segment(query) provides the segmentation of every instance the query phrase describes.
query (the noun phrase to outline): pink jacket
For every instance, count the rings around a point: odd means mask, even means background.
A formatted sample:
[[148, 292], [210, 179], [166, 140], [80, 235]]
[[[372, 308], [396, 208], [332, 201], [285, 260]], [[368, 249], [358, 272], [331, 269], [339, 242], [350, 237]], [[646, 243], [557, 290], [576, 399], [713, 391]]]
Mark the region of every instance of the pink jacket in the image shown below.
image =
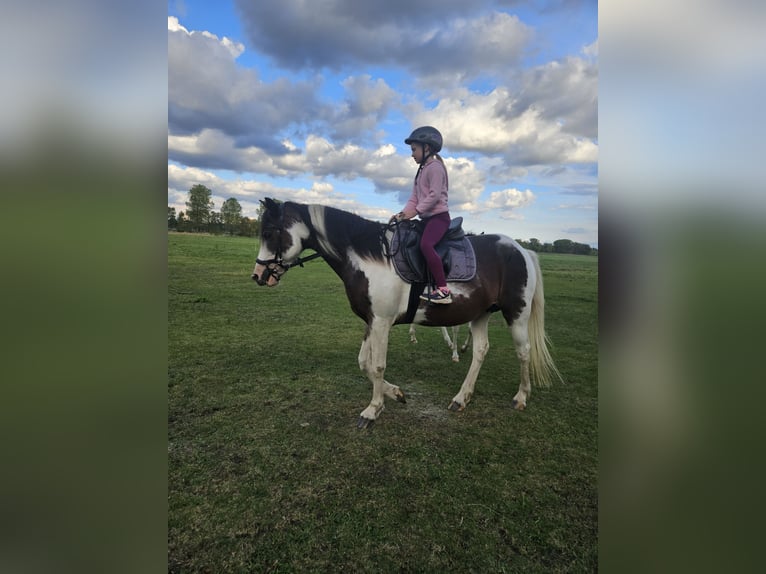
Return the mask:
[[441, 161], [435, 159], [424, 166], [413, 186], [413, 191], [403, 210], [406, 214], [415, 212], [422, 217], [428, 217], [448, 211], [448, 178], [446, 170]]

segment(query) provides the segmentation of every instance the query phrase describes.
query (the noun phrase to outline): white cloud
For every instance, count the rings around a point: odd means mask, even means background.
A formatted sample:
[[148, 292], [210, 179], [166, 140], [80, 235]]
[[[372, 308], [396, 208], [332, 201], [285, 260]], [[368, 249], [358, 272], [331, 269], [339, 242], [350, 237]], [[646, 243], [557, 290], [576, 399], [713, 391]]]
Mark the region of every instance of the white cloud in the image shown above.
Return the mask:
[[451, 209], [467, 212], [473, 211], [478, 200], [485, 187], [485, 174], [478, 169], [474, 161], [465, 158], [455, 157], [447, 157], [445, 161], [449, 179], [449, 203]]
[[366, 178], [370, 179], [379, 191], [397, 191], [410, 193], [411, 179], [414, 175], [412, 160], [403, 155], [395, 153], [395, 148], [389, 144], [384, 145], [377, 149], [371, 151], [353, 144], [336, 145], [324, 138], [310, 134], [306, 140], [306, 160], [315, 175], [325, 176], [330, 175], [348, 180]]
[[514, 188], [490, 193], [490, 199], [486, 202], [485, 207], [492, 209], [496, 209], [506, 211], [528, 206], [535, 200], [535, 195], [529, 190], [522, 191]]
[[585, 56], [590, 57], [598, 57], [598, 39], [592, 43], [583, 47], [582, 52]]
[[473, 93], [463, 89], [441, 99], [435, 109], [420, 114], [414, 123], [438, 125], [445, 139], [445, 146], [451, 149], [502, 155], [512, 165], [531, 165], [549, 163], [581, 163], [597, 161], [597, 145], [588, 138], [575, 136], [566, 132], [562, 123], [553, 118], [546, 118], [543, 109], [533, 103], [525, 107], [504, 87], [499, 87], [486, 94]]
[[168, 16], [168, 30], [176, 32], [177, 31], [182, 31], [188, 34], [190, 32], [185, 27], [180, 24], [178, 18], [173, 16]]

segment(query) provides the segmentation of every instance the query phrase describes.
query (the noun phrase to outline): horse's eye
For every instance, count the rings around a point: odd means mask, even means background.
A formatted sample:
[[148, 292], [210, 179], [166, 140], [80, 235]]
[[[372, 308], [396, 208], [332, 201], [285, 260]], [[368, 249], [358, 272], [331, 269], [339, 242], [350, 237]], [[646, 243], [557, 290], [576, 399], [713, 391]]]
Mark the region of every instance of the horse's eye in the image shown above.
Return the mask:
[[269, 231], [264, 231], [263, 234], [262, 233], [264, 239], [269, 240], [271, 239], [273, 235], [272, 231], [268, 230]]

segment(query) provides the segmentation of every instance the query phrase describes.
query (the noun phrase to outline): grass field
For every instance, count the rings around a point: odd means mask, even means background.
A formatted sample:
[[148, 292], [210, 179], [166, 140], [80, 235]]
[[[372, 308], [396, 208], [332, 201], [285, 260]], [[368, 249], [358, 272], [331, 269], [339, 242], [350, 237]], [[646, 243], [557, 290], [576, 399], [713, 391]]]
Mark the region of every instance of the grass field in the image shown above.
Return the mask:
[[169, 233], [168, 262], [169, 273], [168, 572], [588, 572], [597, 570], [597, 258], [584, 256], [540, 254], [546, 289], [546, 327], [553, 344], [552, 354], [567, 383], [533, 391], [526, 412], [513, 411], [510, 404], [520, 379], [511, 337], [499, 313], [490, 322], [490, 350], [478, 379], [474, 398], [463, 414], [446, 410], [468, 370], [470, 351], [455, 365], [437, 329], [418, 328], [418, 345], [410, 345], [406, 325], [392, 329], [386, 378], [403, 389], [409, 401], [404, 405], [390, 401], [372, 431], [357, 431], [356, 420], [371, 398], [371, 386], [356, 364], [365, 325], [350, 310], [341, 281], [321, 259], [290, 271], [277, 288], [258, 287], [250, 278], [257, 250], [253, 239]]

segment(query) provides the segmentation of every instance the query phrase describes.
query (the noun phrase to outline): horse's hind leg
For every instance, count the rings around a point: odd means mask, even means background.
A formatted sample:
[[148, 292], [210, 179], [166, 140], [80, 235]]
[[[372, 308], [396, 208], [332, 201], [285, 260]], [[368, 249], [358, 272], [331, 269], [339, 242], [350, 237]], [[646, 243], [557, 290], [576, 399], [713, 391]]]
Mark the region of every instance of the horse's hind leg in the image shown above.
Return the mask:
[[468, 333], [464, 343], [460, 348], [460, 352], [462, 353], [466, 351], [471, 340], [472, 336], [470, 327], [469, 325]]
[[452, 330], [453, 335], [451, 339], [448, 329], [445, 327], [441, 327], [442, 336], [450, 349], [452, 350], [452, 362], [459, 362], [459, 357], [457, 349], [457, 334], [458, 326], [454, 326]]
[[516, 410], [524, 410], [527, 400], [531, 394], [530, 371], [529, 367], [530, 361], [530, 346], [528, 330], [528, 321], [526, 317], [519, 317], [511, 326], [510, 328], [514, 342], [516, 353], [520, 363], [520, 384], [517, 392], [513, 399], [512, 404]]
[[398, 387], [387, 382], [384, 378], [389, 333], [392, 322], [384, 319], [374, 318], [367, 332], [359, 354], [359, 366], [367, 375], [373, 386], [373, 395], [370, 405], [361, 412], [357, 427], [361, 429], [371, 427], [380, 414], [384, 409], [384, 403], [385, 395], [400, 402], [406, 402], [404, 394]]
[[476, 381], [484, 359], [489, 348], [488, 333], [488, 324], [491, 314], [487, 314], [471, 322], [470, 327], [473, 337], [473, 352], [472, 361], [468, 372], [459, 392], [452, 400], [449, 409], [453, 411], [462, 411], [471, 399], [473, 394]]

